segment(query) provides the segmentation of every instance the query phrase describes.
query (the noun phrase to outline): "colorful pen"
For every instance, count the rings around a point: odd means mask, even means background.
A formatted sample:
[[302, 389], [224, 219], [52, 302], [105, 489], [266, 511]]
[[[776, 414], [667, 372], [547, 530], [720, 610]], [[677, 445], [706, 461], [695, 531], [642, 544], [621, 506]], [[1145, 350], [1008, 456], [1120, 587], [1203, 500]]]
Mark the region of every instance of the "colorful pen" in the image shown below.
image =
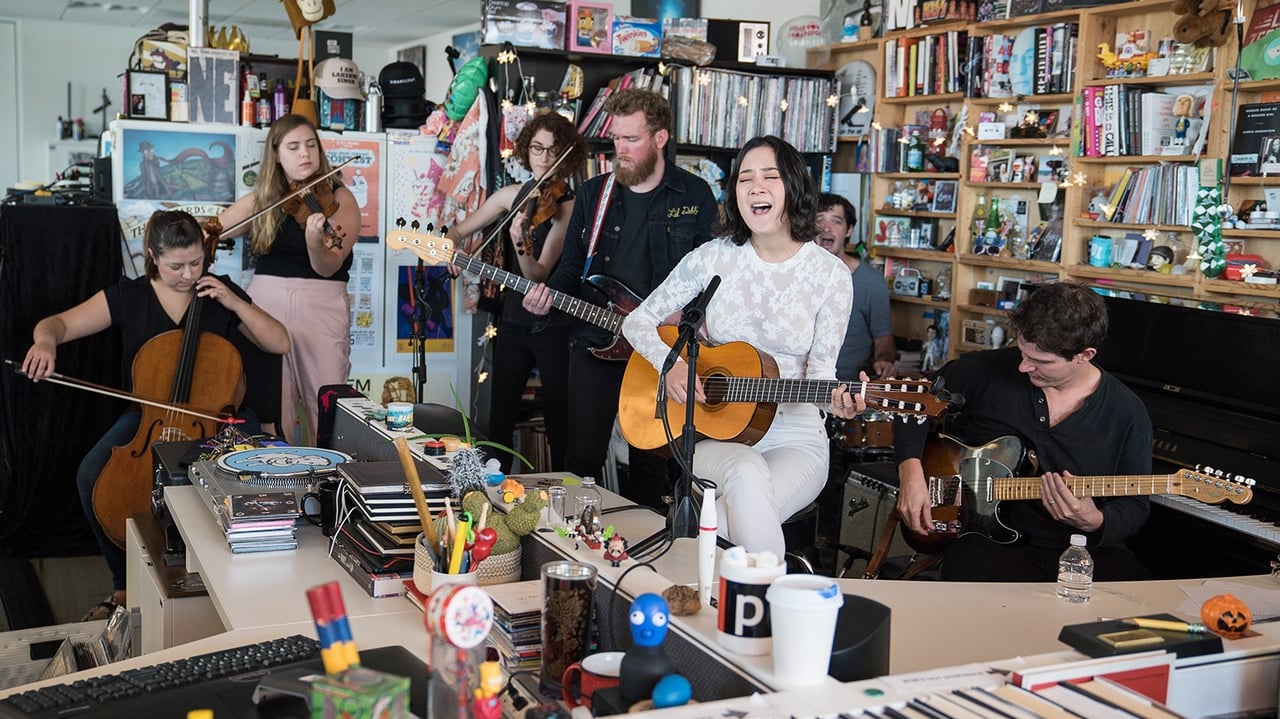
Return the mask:
[[469, 513], [463, 512], [458, 516], [457, 523], [457, 530], [454, 536], [454, 542], [449, 563], [448, 573], [457, 575], [460, 571], [462, 556], [465, 546], [467, 534], [469, 530], [471, 518]]
[[1202, 633], [1206, 630], [1203, 624], [1138, 617], [1122, 619], [1122, 622], [1142, 628], [1191, 633]]

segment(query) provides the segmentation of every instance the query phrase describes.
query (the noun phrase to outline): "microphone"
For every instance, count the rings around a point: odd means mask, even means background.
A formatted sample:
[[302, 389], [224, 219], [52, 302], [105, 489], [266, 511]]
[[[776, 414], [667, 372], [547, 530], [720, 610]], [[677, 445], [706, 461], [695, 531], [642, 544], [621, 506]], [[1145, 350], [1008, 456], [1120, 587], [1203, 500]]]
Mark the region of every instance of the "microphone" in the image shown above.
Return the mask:
[[679, 326], [680, 330], [679, 334], [664, 362], [661, 374], [665, 375], [675, 365], [679, 358], [680, 352], [688, 342], [691, 336], [698, 331], [704, 322], [706, 309], [719, 286], [722, 277], [715, 274], [700, 294], [683, 310]]

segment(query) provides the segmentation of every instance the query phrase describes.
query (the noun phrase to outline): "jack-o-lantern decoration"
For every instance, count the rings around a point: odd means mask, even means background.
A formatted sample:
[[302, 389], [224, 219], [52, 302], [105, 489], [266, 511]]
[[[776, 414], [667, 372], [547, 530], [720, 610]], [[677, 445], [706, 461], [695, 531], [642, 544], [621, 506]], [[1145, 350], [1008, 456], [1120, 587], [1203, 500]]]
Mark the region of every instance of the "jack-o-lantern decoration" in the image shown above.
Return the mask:
[[1201, 618], [1204, 626], [1217, 633], [1232, 636], [1241, 635], [1245, 633], [1251, 623], [1251, 612], [1245, 603], [1231, 594], [1222, 594], [1211, 597], [1201, 605]]

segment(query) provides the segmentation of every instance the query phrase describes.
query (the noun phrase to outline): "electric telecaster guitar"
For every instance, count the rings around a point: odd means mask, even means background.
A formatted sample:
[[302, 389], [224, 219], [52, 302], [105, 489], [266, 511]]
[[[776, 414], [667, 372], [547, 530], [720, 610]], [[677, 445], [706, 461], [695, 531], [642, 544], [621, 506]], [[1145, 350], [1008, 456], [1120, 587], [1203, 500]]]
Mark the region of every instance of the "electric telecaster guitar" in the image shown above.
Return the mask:
[[[621, 334], [621, 325], [626, 316], [640, 304], [641, 300], [636, 294], [620, 282], [606, 275], [592, 275], [586, 279], [608, 299], [608, 307], [602, 307], [555, 290], [551, 290], [552, 304], [554, 308], [612, 333], [615, 337], [608, 345], [590, 349], [591, 353], [599, 359], [617, 361], [627, 360], [634, 350]], [[461, 269], [498, 283], [521, 294], [525, 294], [536, 284], [528, 279], [485, 263], [454, 249], [453, 241], [443, 236], [397, 228], [387, 238], [388, 248], [408, 250], [430, 265], [452, 264]]]
[[[1037, 500], [1041, 498], [1041, 477], [1012, 477], [1014, 469], [1021, 465], [1027, 456], [1019, 439], [1011, 436], [1000, 437], [980, 447], [969, 446], [947, 435], [930, 435], [922, 460], [932, 507], [933, 528], [927, 536], [913, 532], [902, 525], [903, 536], [909, 546], [919, 552], [937, 554], [962, 534], [980, 533], [998, 543], [1006, 544], [1019, 540], [1020, 533], [1004, 524], [999, 516], [998, 503], [1004, 500]], [[1103, 497], [1163, 494], [1180, 495], [1211, 504], [1227, 501], [1243, 505], [1251, 500], [1254, 480], [1241, 477], [1232, 478], [1218, 470], [1206, 468], [1203, 472], [1184, 469], [1169, 475], [1122, 476], [1080, 476], [1064, 477], [1069, 489], [1076, 497]]]
[[[697, 370], [708, 400], [694, 405], [694, 419], [698, 434], [706, 438], [755, 444], [770, 427], [778, 403], [829, 403], [832, 389], [847, 383], [852, 393], [863, 392], [868, 406], [890, 414], [918, 415], [921, 419], [939, 416], [948, 406], [947, 394], [926, 381], [889, 380], [863, 385], [859, 381], [779, 379], [776, 362], [767, 354], [744, 342], [731, 342], [723, 345], [700, 347]], [[619, 420], [622, 432], [629, 444], [642, 449], [654, 449], [668, 445], [667, 433], [657, 407], [658, 371], [639, 353], [632, 355], [625, 370], [619, 398]], [[662, 339], [670, 348], [678, 337], [679, 327], [665, 325], [657, 328]], [[668, 398], [666, 412], [669, 418], [684, 417], [684, 406]], [[671, 421], [672, 437], [680, 437], [683, 422]]]

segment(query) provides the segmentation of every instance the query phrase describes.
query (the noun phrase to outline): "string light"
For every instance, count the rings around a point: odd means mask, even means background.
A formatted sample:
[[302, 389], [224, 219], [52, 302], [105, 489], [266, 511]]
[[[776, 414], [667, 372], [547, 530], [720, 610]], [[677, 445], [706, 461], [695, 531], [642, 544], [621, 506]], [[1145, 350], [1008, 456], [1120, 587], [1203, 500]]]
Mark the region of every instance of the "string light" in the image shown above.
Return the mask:
[[1240, 272], [1241, 277], [1245, 279], [1253, 277], [1258, 270], [1258, 266], [1254, 263], [1246, 263], [1241, 267]]
[[532, 117], [536, 112], [537, 107], [535, 102], [531, 100], [527, 102], [524, 106], [527, 112]]
[[737, 104], [744, 107], [748, 105], [748, 99], [744, 96], [739, 96], [737, 99]]
[[707, 73], [699, 73], [697, 77], [697, 82], [701, 85], [705, 86], [710, 84], [712, 77]]
[[826, 102], [827, 106], [832, 107], [837, 107], [839, 103], [839, 97], [833, 93], [826, 98]]
[[1002, 102], [997, 108], [999, 112], [1004, 113], [1009, 113], [1013, 112], [1013, 106], [1008, 102]]
[[1048, 154], [1051, 156], [1062, 156], [1064, 153], [1063, 149], [1059, 146], [1055, 145], [1056, 146], [1051, 147]]
[[786, 112], [788, 110], [789, 104], [786, 99], [782, 99], [779, 104], [779, 107], [782, 112]]
[[514, 107], [514, 103], [508, 98], [504, 98], [504, 99], [500, 101], [500, 108], [504, 113], [510, 110]]
[[483, 384], [487, 380], [489, 376], [489, 372], [482, 370], [477, 375], [477, 384]]
[[513, 156], [514, 153], [513, 148], [505, 148], [500, 151], [500, 157], [505, 160]]
[[508, 64], [514, 62], [516, 59], [515, 51], [505, 50], [498, 53], [496, 59], [499, 64]]
[[498, 331], [497, 327], [493, 323], [488, 323], [484, 330], [483, 335], [486, 340], [491, 340], [497, 337]]
[[[1144, 238], [1148, 240], [1153, 242], [1158, 239], [1158, 232], [1153, 228], [1149, 228], [1142, 233]], [[1112, 208], [1110, 212], [1115, 212]]]
[[877, 131], [881, 131], [883, 128], [880, 122], [874, 120], [871, 124], [872, 128]]

